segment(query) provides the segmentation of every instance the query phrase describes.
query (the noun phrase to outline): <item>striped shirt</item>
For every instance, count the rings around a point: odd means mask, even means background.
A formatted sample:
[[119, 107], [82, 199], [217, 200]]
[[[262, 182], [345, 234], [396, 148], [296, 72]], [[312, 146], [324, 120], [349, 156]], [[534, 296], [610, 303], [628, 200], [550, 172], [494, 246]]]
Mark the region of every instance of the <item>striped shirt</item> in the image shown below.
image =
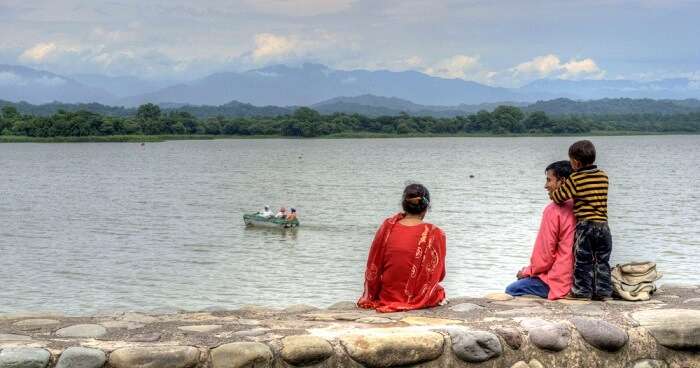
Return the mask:
[[550, 197], [555, 203], [560, 204], [569, 199], [574, 199], [574, 213], [578, 221], [584, 221], [603, 222], [607, 221], [607, 214], [608, 178], [605, 172], [592, 165], [579, 170], [571, 174], [559, 189], [550, 193]]

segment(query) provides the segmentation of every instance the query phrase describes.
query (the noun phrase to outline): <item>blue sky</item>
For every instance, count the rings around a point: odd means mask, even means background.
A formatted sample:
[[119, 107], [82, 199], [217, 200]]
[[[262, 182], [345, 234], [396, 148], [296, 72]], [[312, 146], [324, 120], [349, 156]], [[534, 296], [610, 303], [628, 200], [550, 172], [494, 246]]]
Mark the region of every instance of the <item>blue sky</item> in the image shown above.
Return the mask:
[[319, 62], [338, 69], [364, 69], [415, 70], [442, 77], [467, 79], [498, 86], [517, 86], [539, 78], [585, 79], [590, 78], [649, 80], [676, 77], [700, 78], [700, 48], [696, 40], [700, 32], [700, 1], [656, 0], [632, 1], [616, 0], [582, 1], [316, 0], [164, 1], [0, 0], [0, 63], [22, 65], [63, 74], [86, 73], [139, 76], [143, 78], [188, 80], [217, 71], [240, 71], [278, 63]]

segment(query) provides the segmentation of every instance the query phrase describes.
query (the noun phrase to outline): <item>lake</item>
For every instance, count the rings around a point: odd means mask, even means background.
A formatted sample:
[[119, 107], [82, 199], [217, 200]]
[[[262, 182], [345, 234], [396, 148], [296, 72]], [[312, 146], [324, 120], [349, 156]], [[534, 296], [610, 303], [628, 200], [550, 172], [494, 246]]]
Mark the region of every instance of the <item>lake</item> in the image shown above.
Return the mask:
[[[362, 292], [364, 265], [372, 236], [383, 219], [399, 210], [402, 189], [407, 182], [423, 182], [432, 192], [432, 210], [425, 219], [441, 227], [447, 233], [447, 275], [444, 284], [449, 298], [502, 290], [528, 261], [543, 209], [549, 202], [544, 187], [544, 168], [553, 161], [567, 158], [567, 148], [577, 137], [521, 137], [511, 138], [311, 139], [176, 141], [160, 143], [0, 144], [0, 312], [53, 311], [79, 315], [104, 311], [184, 309], [191, 310], [215, 306], [231, 308], [247, 304], [282, 306], [301, 303], [322, 307], [340, 300], [355, 300]], [[664, 276], [660, 283], [700, 284], [696, 254], [700, 249], [700, 226], [699, 186], [700, 136], [623, 136], [591, 138], [598, 149], [598, 164], [608, 172], [611, 181], [609, 211], [613, 243], [612, 264], [636, 260], [655, 260]], [[295, 232], [245, 228], [241, 215], [259, 210], [265, 205], [296, 207], [302, 226]]]

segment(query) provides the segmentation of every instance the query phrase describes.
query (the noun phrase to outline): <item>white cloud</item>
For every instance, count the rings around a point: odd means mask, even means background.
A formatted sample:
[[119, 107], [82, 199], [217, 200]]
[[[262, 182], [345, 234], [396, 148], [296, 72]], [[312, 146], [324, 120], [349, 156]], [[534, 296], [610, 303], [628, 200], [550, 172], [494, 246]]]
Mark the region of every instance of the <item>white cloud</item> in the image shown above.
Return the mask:
[[36, 78], [26, 78], [16, 74], [12, 72], [5, 71], [0, 73], [0, 86], [25, 86], [29, 84], [36, 84], [47, 87], [53, 87], [62, 85], [66, 83], [66, 79], [56, 76], [52, 76], [44, 75], [40, 77]]
[[39, 63], [43, 61], [49, 57], [53, 53], [57, 52], [57, 47], [55, 43], [51, 42], [47, 43], [39, 43], [32, 47], [24, 51], [20, 56], [20, 60], [27, 62]]
[[539, 56], [529, 61], [520, 64], [510, 69], [514, 78], [521, 79], [527, 79], [551, 77], [563, 79], [578, 79], [582, 78], [595, 79], [599, 79], [603, 77], [605, 72], [601, 70], [593, 59], [587, 58], [579, 60], [573, 59], [563, 64], [557, 55], [551, 54], [542, 56]]
[[269, 33], [260, 33], [255, 35], [254, 40], [255, 46], [251, 53], [254, 65], [270, 61], [292, 61], [301, 58], [309, 57], [313, 54], [321, 54], [323, 51], [333, 47], [337, 42], [335, 35], [322, 31], [316, 31], [316, 32], [305, 36], [297, 35], [280, 35]]
[[253, 57], [257, 60], [290, 55], [298, 48], [298, 41], [290, 37], [276, 35], [269, 33], [255, 34], [255, 48], [253, 51]]
[[425, 68], [424, 72], [429, 75], [447, 78], [456, 78], [467, 79], [473, 72], [479, 68], [479, 58], [465, 55], [456, 55], [449, 58], [442, 60], [431, 66]]

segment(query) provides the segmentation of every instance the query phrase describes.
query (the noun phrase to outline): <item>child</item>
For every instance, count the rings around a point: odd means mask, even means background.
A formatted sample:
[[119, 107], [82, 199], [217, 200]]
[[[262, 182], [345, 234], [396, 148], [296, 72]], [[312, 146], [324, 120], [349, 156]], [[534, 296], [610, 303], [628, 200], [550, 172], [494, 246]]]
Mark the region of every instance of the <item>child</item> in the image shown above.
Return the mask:
[[560, 188], [550, 193], [550, 198], [556, 203], [560, 204], [569, 199], [574, 199], [574, 211], [577, 221], [575, 236], [574, 251], [575, 260], [574, 267], [574, 283], [569, 297], [576, 298], [591, 298], [595, 300], [603, 300], [610, 297], [612, 293], [611, 280], [611, 271], [609, 263], [612, 247], [612, 240], [607, 221], [607, 210], [608, 178], [606, 173], [594, 165], [596, 154], [594, 145], [589, 140], [581, 140], [571, 145], [569, 149], [569, 156], [573, 172]]

